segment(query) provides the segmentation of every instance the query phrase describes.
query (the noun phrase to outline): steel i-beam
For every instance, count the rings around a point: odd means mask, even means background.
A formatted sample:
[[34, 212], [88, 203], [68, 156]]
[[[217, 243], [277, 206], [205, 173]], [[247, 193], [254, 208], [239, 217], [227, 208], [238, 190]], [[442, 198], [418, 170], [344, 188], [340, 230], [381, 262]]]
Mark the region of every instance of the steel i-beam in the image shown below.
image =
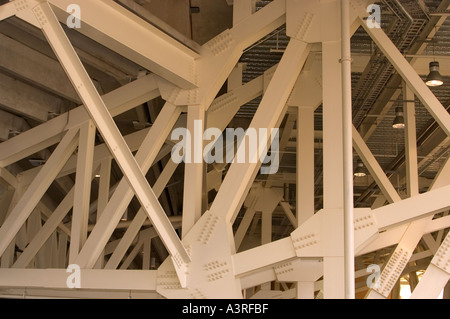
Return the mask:
[[114, 121], [81, 62], [48, 3], [42, 3], [32, 9], [48, 41], [84, 104], [87, 111], [98, 128], [111, 152], [150, 219], [157, 230], [160, 237], [173, 258], [179, 259], [186, 264], [190, 262], [190, 258], [154, 193], [114, 122]]

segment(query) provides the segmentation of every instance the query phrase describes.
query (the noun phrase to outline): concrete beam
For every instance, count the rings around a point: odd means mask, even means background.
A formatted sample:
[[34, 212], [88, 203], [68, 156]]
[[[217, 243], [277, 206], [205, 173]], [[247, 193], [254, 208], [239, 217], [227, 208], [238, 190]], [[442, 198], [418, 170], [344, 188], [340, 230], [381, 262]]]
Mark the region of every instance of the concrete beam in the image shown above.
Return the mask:
[[[197, 53], [186, 47], [113, 1], [85, 1], [80, 4], [82, 15], [81, 19], [83, 26], [78, 31], [143, 67], [169, 80], [182, 88], [191, 89], [196, 87], [195, 78], [195, 59], [199, 57]], [[60, 22], [67, 23], [68, 14], [67, 7], [72, 4], [72, 0], [52, 0], [50, 2]], [[149, 46], [148, 42], [154, 44]]]
[[0, 141], [4, 141], [9, 139], [10, 134], [10, 130], [11, 131], [21, 132], [26, 130], [29, 129], [29, 125], [27, 124], [23, 118], [14, 115], [4, 111], [0, 110]]
[[70, 82], [59, 63], [49, 57], [34, 50], [29, 47], [14, 40], [0, 33], [0, 69], [1, 69], [17, 77], [27, 81], [45, 90], [49, 90], [53, 93], [73, 102], [80, 103], [81, 101], [77, 95]]
[[0, 74], [0, 83], [3, 83], [0, 87], [0, 108], [17, 115], [40, 122], [46, 122], [49, 118], [49, 112], [60, 114], [67, 104], [61, 99], [47, 93], [30, 85], [1, 73]]
[[[83, 106], [81, 106], [53, 119], [0, 144], [0, 167], [4, 167], [59, 142], [62, 138], [65, 131], [71, 128], [76, 127], [89, 120], [89, 116]], [[107, 94], [102, 97], [112, 116], [115, 116], [159, 96], [159, 92], [152, 75], [148, 75], [130, 83]]]

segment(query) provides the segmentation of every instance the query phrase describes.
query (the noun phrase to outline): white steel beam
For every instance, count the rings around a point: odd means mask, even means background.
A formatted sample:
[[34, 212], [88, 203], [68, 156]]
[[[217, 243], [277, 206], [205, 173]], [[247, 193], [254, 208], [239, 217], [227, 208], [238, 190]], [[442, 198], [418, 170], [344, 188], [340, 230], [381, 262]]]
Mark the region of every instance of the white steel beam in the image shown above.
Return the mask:
[[403, 98], [405, 102], [403, 107], [405, 124], [405, 146], [406, 168], [407, 191], [408, 197], [411, 197], [419, 194], [419, 182], [417, 156], [417, 147], [416, 124], [416, 118], [414, 96], [412, 90], [403, 81]]
[[266, 35], [285, 23], [285, 14], [286, 6], [284, 0], [275, 0], [260, 10], [248, 16], [232, 28], [223, 32], [205, 44], [202, 51], [202, 56], [197, 63], [197, 67], [199, 78], [198, 84], [200, 91], [199, 95], [200, 99], [199, 103], [205, 106], [206, 110], [209, 108], [216, 95], [238, 62], [244, 50], [259, 40]]
[[97, 208], [97, 220], [99, 220], [101, 215], [103, 212], [109, 200], [110, 194], [111, 167], [112, 163], [110, 158], [102, 160], [100, 165], [99, 176], [100, 174], [99, 180], [99, 184]]
[[269, 243], [272, 242], [272, 218], [273, 212], [269, 210], [263, 210], [261, 213], [261, 244], [264, 245]]
[[263, 91], [263, 76], [260, 76], [241, 86], [235, 88], [229, 92], [215, 99], [207, 111], [206, 120], [206, 125], [209, 127], [214, 127], [223, 130], [232, 119], [242, 105], [243, 105], [262, 95]]
[[382, 230], [419, 219], [423, 217], [447, 210], [450, 208], [450, 200], [447, 195], [450, 190], [450, 184], [413, 197], [379, 208], [373, 211], [375, 217], [378, 222], [379, 229]]
[[248, 207], [246, 210], [237, 230], [234, 237], [236, 250], [239, 250], [239, 248], [243, 241], [249, 227], [256, 213], [256, 212], [253, 207]]
[[[139, 65], [167, 79], [181, 88], [191, 89], [196, 87], [195, 72], [195, 61], [199, 56], [198, 54], [143, 20], [113, 1], [109, 0], [102, 1], [84, 1], [80, 3], [82, 26], [78, 31], [129, 59]], [[71, 0], [50, 0], [57, 16], [62, 23], [67, 23], [68, 14], [67, 7], [72, 4]]]
[[[56, 210], [61, 203], [52, 210], [41, 200], [37, 205], [36, 208], [40, 210], [42, 215], [42, 220], [47, 221], [53, 213], [53, 211], [57, 211]], [[65, 234], [69, 236], [70, 236], [70, 228], [61, 222], [58, 226], [57, 229], [61, 234]], [[71, 190], [69, 192], [73, 190], [71, 188]]]
[[288, 202], [281, 201], [280, 203], [279, 203], [284, 212], [292, 225], [295, 228], [299, 227], [298, 226], [297, 218], [292, 211], [290, 206]]
[[8, 245], [13, 239], [31, 213], [34, 208], [55, 178], [60, 169], [61, 169], [67, 160], [77, 147], [79, 129], [71, 129], [64, 137], [63, 139], [42, 168], [34, 180], [23, 195], [2, 225], [0, 229], [0, 257], [4, 253]]
[[427, 298], [432, 299], [436, 299], [445, 287], [450, 278], [450, 233], [448, 233], [432, 260], [425, 273], [416, 288], [411, 295], [411, 299], [422, 299]]
[[[40, 125], [10, 139], [0, 144], [0, 167], [5, 167], [11, 164], [35, 153], [60, 141], [64, 135], [64, 132], [74, 127], [77, 127], [89, 120], [89, 116], [83, 106], [81, 106], [70, 111], [63, 115], [50, 120]], [[153, 75], [149, 75], [130, 83], [107, 94], [102, 97], [112, 116], [115, 116], [159, 96], [159, 91]]]
[[[97, 208], [96, 221], [100, 220], [101, 215], [106, 207], [110, 197], [110, 185], [111, 177], [112, 159], [108, 158], [101, 161], [99, 172], [99, 184], [98, 191]], [[94, 268], [104, 268], [104, 252], [100, 254], [100, 255]]]
[[[238, 110], [241, 105], [250, 101], [262, 93], [262, 75], [252, 81], [234, 89], [225, 95], [216, 99], [206, 114], [206, 124], [210, 127], [216, 127], [223, 130], [227, 124]], [[161, 118], [157, 119], [152, 128], [156, 130], [156, 123], [160, 123], [161, 127], [171, 127], [173, 120], [169, 119], [176, 114], [171, 114], [169, 108], [174, 107], [167, 103], [165, 113], [161, 113]], [[147, 217], [141, 214], [136, 215], [133, 225], [133, 229], [139, 230]], [[98, 238], [102, 232], [110, 233], [114, 226], [111, 228], [103, 228], [101, 232], [96, 230], [94, 237], [98, 240], [93, 240], [88, 242], [95, 244], [99, 243]], [[149, 142], [159, 137], [160, 133], [156, 131], [152, 137], [148, 136], [146, 141], [141, 144], [150, 146]], [[170, 165], [170, 170], [165, 169], [163, 173], [166, 177], [164, 178], [170, 178], [172, 173], [168, 173], [176, 168], [176, 165]], [[114, 257], [108, 267], [113, 267], [117, 260], [120, 250], [117, 250], [117, 254], [113, 255]], [[159, 178], [157, 182], [154, 186], [155, 192], [158, 187], [159, 181], [164, 179]], [[149, 150], [142, 150], [142, 154], [150, 154]], [[135, 237], [130, 234], [127, 229], [127, 231], [127, 238]], [[130, 142], [136, 139], [132, 138], [129, 143], [130, 147], [133, 149]], [[134, 134], [143, 134], [138, 132]], [[162, 134], [167, 136], [167, 133]], [[108, 220], [112, 220], [110, 217]], [[140, 218], [141, 222], [138, 222]]]
[[[433, 216], [429, 216], [409, 224], [388, 262], [382, 272], [378, 283], [374, 288], [369, 290], [365, 298], [379, 298], [381, 294], [386, 299], [400, 276], [408, 261], [412, 255], [414, 250], [422, 237], [426, 226], [431, 220]], [[417, 161], [417, 156], [415, 114], [415, 106], [414, 102], [404, 102], [404, 109], [406, 129], [405, 133], [406, 159], [407, 191], [409, 197], [417, 196], [419, 192]], [[414, 95], [410, 89], [403, 82], [403, 97], [405, 101], [414, 101]]]
[[[340, 57], [340, 43], [331, 42], [323, 43], [323, 83], [334, 83], [337, 85], [323, 87], [323, 185], [324, 208], [339, 208], [343, 209], [343, 175], [342, 130], [342, 108], [340, 106], [342, 102], [341, 73], [339, 61]], [[323, 23], [329, 24], [328, 21]]]
[[269, 267], [281, 262], [288, 261], [297, 258], [296, 253], [291, 238], [287, 238], [278, 240], [265, 245], [241, 252], [233, 255], [235, 273], [236, 277], [241, 277], [250, 273], [258, 269]]
[[409, 299], [438, 299], [439, 295], [443, 290], [448, 282], [450, 277], [449, 273], [434, 265], [435, 264], [430, 264], [427, 268], [425, 273], [412, 293]]
[[[102, 250], [105, 246], [118, 223], [124, 211], [133, 197], [133, 192], [125, 178], [119, 184], [115, 192], [109, 201], [96, 225], [89, 237], [77, 260], [78, 264], [86, 268], [90, 268], [97, 259]], [[156, 157], [158, 152], [176, 121], [181, 113], [181, 109], [169, 103], [166, 103], [144, 140], [136, 155], [136, 160], [144, 171], [148, 170]]]
[[397, 192], [372, 153], [359, 133], [355, 127], [353, 127], [353, 145], [355, 149], [369, 171], [371, 175], [377, 183], [386, 198], [391, 203], [400, 201], [401, 198]]
[[138, 164], [126, 144], [107, 108], [94, 86], [71, 44], [48, 3], [36, 6], [33, 11], [42, 27], [43, 32], [72, 82], [92, 119], [105, 140], [114, 157], [144, 209], [153, 223], [166, 247], [172, 256], [180, 258], [184, 263], [188, 263], [190, 259], [184, 247], [149, 185]]
[[15, 176], [5, 168], [0, 168], [0, 181], [2, 180], [8, 184], [8, 187], [13, 187], [11, 188], [16, 189], [18, 186], [18, 182], [16, 176]]
[[197, 221], [198, 221], [202, 214], [203, 181], [204, 171], [203, 148], [204, 150], [203, 139], [203, 135], [205, 128], [205, 109], [200, 105], [190, 105], [187, 109], [187, 134], [186, 139], [187, 147], [185, 148], [184, 161], [185, 165], [183, 198], [183, 212], [182, 239], [186, 235]]
[[69, 262], [71, 264], [76, 258], [87, 238], [87, 234], [89, 218], [89, 209], [91, 190], [91, 186], [95, 140], [95, 135], [96, 129], [92, 121], [88, 121], [80, 127], [80, 133], [77, 160], [77, 167], [75, 185], [73, 211], [72, 215], [71, 234]]
[[392, 64], [403, 79], [427, 109], [436, 121], [450, 138], [450, 116], [431, 90], [426, 85], [414, 69], [385, 33], [382, 28], [369, 28], [367, 24], [364, 20], [360, 19], [360, 24], [365, 30]]
[[161, 299], [160, 295], [154, 291], [143, 291], [111, 290], [107, 291], [100, 289], [74, 289], [68, 290], [67, 288], [63, 289], [50, 289], [28, 288], [9, 288], [3, 290], [1, 296], [5, 298], [28, 299], [56, 299], [54, 298], [71, 299], [75, 298], [78, 299], [126, 299]]
[[37, 234], [32, 239], [29, 244], [13, 265], [12, 268], [26, 268], [38, 251], [43, 246], [50, 236], [53, 233], [72, 207], [73, 206], [74, 192], [74, 187], [65, 197], [43, 226]]
[[16, 8], [17, 3], [11, 2], [10, 3], [6, 3], [0, 6], [0, 21], [2, 21], [6, 19], [15, 15], [17, 11]]
[[296, 199], [297, 226], [302, 224], [313, 215], [315, 210], [314, 203], [314, 107], [298, 107], [297, 132], [297, 185], [296, 190], [297, 194]]
[[144, 243], [144, 239], [142, 237], [137, 243], [128, 255], [126, 259], [123, 262], [120, 267], [120, 269], [127, 269], [140, 251], [142, 251], [142, 247]]
[[[105, 266], [105, 269], [113, 269], [117, 268], [120, 262], [134, 239], [143, 225], [147, 218], [147, 216], [141, 208], [137, 213], [128, 227], [125, 233]], [[169, 160], [154, 185], [153, 188], [156, 196], [159, 197], [163, 191], [178, 165], [172, 161]]]
[[[130, 270], [123, 271], [119, 270], [99, 270], [81, 269], [80, 276], [81, 289], [125, 290], [128, 291], [140, 290], [149, 291], [156, 289], [156, 271]], [[44, 288], [55, 289], [69, 289], [67, 282], [71, 274], [64, 269], [0, 269], [0, 287]]]
[[[280, 117], [285, 109], [285, 104], [303, 66], [308, 55], [310, 46], [304, 42], [292, 39], [278, 67], [250, 126], [256, 129], [262, 128], [267, 129], [269, 135], [271, 129], [276, 127]], [[252, 181], [261, 163], [247, 163], [243, 164], [237, 163], [232, 164], [214, 201], [210, 209], [212, 211], [220, 212], [220, 215], [226, 216], [226, 220], [233, 222], [242, 203], [248, 191]], [[249, 154], [252, 158], [259, 159], [259, 154]], [[267, 139], [259, 141], [260, 145], [267, 142]], [[236, 180], [241, 181], [236, 188]], [[260, 153], [263, 147], [259, 147]]]
[[[150, 129], [148, 128], [130, 134], [124, 137], [125, 140], [132, 153], [136, 151], [141, 147], [143, 142], [148, 134]], [[106, 144], [100, 144], [95, 147], [94, 154], [94, 165], [98, 165], [105, 161], [113, 159]], [[76, 156], [72, 156], [67, 163], [63, 168], [58, 176], [58, 178], [74, 173], [76, 170]], [[170, 153], [172, 146], [170, 145], [164, 145], [153, 162], [153, 164], [159, 161], [163, 157]], [[26, 171], [31, 173], [33, 169]]]
[[256, 0], [240, 0], [242, 1], [237, 1], [233, 3], [233, 25], [237, 25], [238, 24], [243, 20], [254, 13], [256, 10], [255, 6], [256, 4]]
[[[362, 249], [358, 253], [358, 255], [364, 255], [364, 254], [379, 250], [383, 248], [391, 246], [396, 244], [400, 242], [402, 237], [406, 230], [408, 225], [402, 225], [397, 227], [391, 228], [379, 234], [377, 238], [368, 244]], [[447, 216], [439, 218], [433, 220], [428, 223], [423, 233], [423, 235], [427, 234], [450, 227], [450, 216]]]
[[[397, 246], [393, 254], [382, 273], [377, 287], [369, 291], [366, 298], [374, 298], [380, 295], [387, 298], [393, 287], [393, 284], [398, 280], [406, 264], [423, 235], [426, 227], [432, 219], [434, 215], [430, 215], [409, 224]], [[450, 159], [447, 162], [438, 174], [431, 188], [431, 190], [444, 186], [448, 184], [450, 169]], [[398, 263], [399, 256], [406, 261]], [[414, 157], [414, 161], [416, 162], [416, 157]]]
[[201, 52], [201, 56], [196, 62], [196, 68], [198, 80], [198, 89], [186, 90], [181, 90], [177, 88], [176, 95], [171, 102], [177, 105], [192, 105], [194, 104], [203, 105], [207, 111], [220, 89], [238, 62], [244, 50], [269, 33], [282, 25], [285, 21], [285, 0], [275, 0], [260, 10], [246, 18], [232, 28], [226, 30], [203, 45]]

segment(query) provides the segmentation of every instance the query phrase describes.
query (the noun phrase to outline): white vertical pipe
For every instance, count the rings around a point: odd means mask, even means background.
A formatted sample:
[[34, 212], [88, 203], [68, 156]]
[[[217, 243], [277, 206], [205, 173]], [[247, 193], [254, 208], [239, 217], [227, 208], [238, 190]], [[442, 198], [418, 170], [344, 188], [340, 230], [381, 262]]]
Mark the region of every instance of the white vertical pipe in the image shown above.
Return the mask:
[[342, 70], [343, 133], [343, 151], [344, 173], [344, 256], [345, 278], [345, 295], [346, 299], [355, 299], [354, 238], [353, 203], [353, 159], [352, 136], [352, 106], [351, 83], [351, 74], [350, 17], [349, 0], [341, 0], [341, 32], [342, 54], [341, 60]]

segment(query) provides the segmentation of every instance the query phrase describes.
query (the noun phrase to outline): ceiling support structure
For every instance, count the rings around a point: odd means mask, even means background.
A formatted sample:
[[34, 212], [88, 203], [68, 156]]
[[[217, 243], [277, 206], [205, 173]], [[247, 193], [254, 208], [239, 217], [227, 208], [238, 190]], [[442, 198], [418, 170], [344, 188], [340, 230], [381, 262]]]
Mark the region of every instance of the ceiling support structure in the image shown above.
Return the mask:
[[[406, 60], [400, 55], [398, 50], [380, 29], [374, 30], [367, 27], [362, 21], [361, 24], [384, 53], [402, 76], [408, 87], [404, 87], [404, 100], [413, 100], [412, 89], [448, 136], [449, 132], [450, 117], [445, 109], [430, 90], [424, 83]], [[367, 298], [387, 298], [392, 289], [394, 284], [398, 279], [403, 269], [406, 265], [423, 234], [423, 230], [433, 217], [431, 215], [420, 220], [410, 223], [402, 238], [382, 272], [379, 283], [374, 289], [369, 290]], [[418, 174], [417, 169], [417, 159], [414, 118], [411, 113], [414, 109], [414, 104], [410, 105], [406, 103], [407, 110], [405, 110], [406, 118], [407, 158], [409, 165], [407, 162], [408, 189], [408, 193], [412, 196], [417, 195], [418, 189], [418, 184], [414, 178]], [[444, 186], [447, 181], [441, 183], [442, 179], [438, 179], [433, 185], [433, 189]], [[414, 137], [410, 140], [411, 135]]]
[[71, 239], [69, 263], [72, 264], [78, 255], [88, 236], [89, 210], [92, 174], [93, 168], [94, 146], [96, 129], [92, 121], [88, 121], [87, 123], [80, 127], [79, 147], [77, 157], [77, 166], [74, 196], [74, 200], [72, 218]]
[[314, 212], [314, 108], [310, 106], [298, 106], [297, 133], [297, 192], [296, 211], [297, 213], [295, 226], [300, 225], [313, 216]]
[[[147, 216], [143, 210], [144, 209], [140, 209], [130, 225], [127, 229], [124, 235], [105, 266], [105, 269], [115, 269], [118, 265], [122, 259], [130, 245], [132, 241], [135, 237], [147, 218]], [[155, 183], [153, 187], [156, 196], [159, 197], [163, 191], [178, 165], [173, 162], [174, 161], [169, 161], [166, 165], [161, 174]]]
[[416, 116], [414, 99], [414, 95], [410, 88], [403, 81], [403, 96], [405, 101], [403, 106], [405, 125], [405, 145], [406, 167], [407, 189], [408, 198], [419, 194], [419, 174], [417, 164], [417, 152], [416, 119], [415, 121]]
[[394, 187], [391, 182], [386, 176], [383, 170], [372, 153], [355, 127], [353, 125], [353, 145], [356, 151], [371, 175], [377, 183], [386, 199], [391, 203], [397, 202], [401, 200], [401, 198], [397, 191]]
[[200, 218], [203, 212], [202, 205], [204, 194], [203, 190], [204, 184], [204, 165], [203, 157], [204, 149], [203, 140], [205, 128], [205, 109], [200, 105], [189, 105], [187, 108], [187, 120], [185, 141], [186, 145], [184, 157], [185, 173], [185, 181], [190, 181], [184, 184], [183, 199], [183, 213], [182, 238], [186, 235]]
[[[89, 120], [89, 116], [83, 106], [81, 106], [70, 111], [63, 115], [50, 120], [30, 130], [24, 132], [0, 144], [0, 166], [5, 167], [47, 147], [51, 146], [59, 142], [63, 138], [63, 133], [73, 127], [76, 127]], [[159, 91], [153, 75], [149, 75], [130, 83], [107, 94], [102, 97], [112, 116], [115, 116], [135, 107], [140, 104], [159, 96]]]
[[[195, 88], [197, 85], [195, 81], [195, 60], [199, 55], [168, 36], [156, 28], [140, 19], [113, 1], [97, 1], [82, 3], [82, 27], [78, 30], [85, 35], [108, 47], [156, 74], [167, 78], [177, 85], [183, 88]], [[65, 24], [69, 15], [67, 8], [73, 3], [69, 0], [51, 0], [50, 3], [60, 21]], [[98, 12], [103, 12], [100, 18]], [[153, 42], [152, 46], [146, 45]]]
[[430, 89], [424, 82], [406, 59], [387, 36], [381, 28], [369, 28], [363, 19], [359, 21], [361, 25], [396, 69], [410, 88], [423, 104], [445, 132], [450, 137], [450, 116], [446, 110]]
[[[310, 46], [303, 42], [294, 39], [291, 44], [291, 50], [300, 56], [301, 60], [297, 60], [292, 57], [288, 57], [294, 60], [293, 64], [286, 63], [285, 68], [280, 70], [280, 65], [278, 66], [266, 91], [260, 106], [250, 126], [257, 130], [266, 128], [269, 133], [273, 127], [274, 129], [279, 121], [285, 107], [286, 102], [310, 50]], [[245, 198], [244, 196], [248, 191], [251, 182], [254, 178], [261, 164], [258, 160], [247, 164], [234, 163], [228, 172], [210, 210], [219, 212], [230, 222], [234, 221], [239, 208]], [[268, 142], [269, 136], [259, 141], [258, 151], [262, 152], [264, 144]], [[261, 154], [251, 154], [253, 159], [259, 159]], [[236, 179], [241, 181], [239, 187], [234, 186]], [[284, 58], [288, 59], [285, 54]]]
[[[89, 237], [79, 256], [76, 261], [81, 267], [91, 268], [97, 259], [101, 251], [107, 242], [133, 196], [133, 192], [131, 187], [125, 178], [119, 184], [115, 192], [110, 199], [101, 216], [96, 226]], [[159, 149], [165, 141], [170, 129], [171, 129], [178, 118], [181, 110], [170, 103], [166, 103], [154, 124], [150, 129], [148, 133], [136, 155], [136, 160], [144, 172], [148, 170], [156, 157]]]
[[190, 259], [184, 247], [163, 210], [158, 200], [154, 194], [134, 157], [128, 148], [112, 118], [104, 102], [96, 90], [83, 66], [66, 36], [63, 30], [48, 4], [42, 4], [32, 8], [40, 24], [44, 33], [68, 75], [84, 104], [93, 121], [104, 138], [111, 152], [121, 168], [130, 185], [141, 203], [141, 204], [155, 226], [171, 255], [182, 259], [184, 263], [188, 263]]
[[72, 207], [74, 200], [74, 187], [66, 196], [54, 211], [50, 217], [36, 235], [35, 235], [30, 243], [17, 260], [12, 266], [12, 268], [26, 268], [32, 260], [39, 250], [44, 244], [62, 221]]
[[15, 236], [38, 203], [47, 189], [56, 177], [57, 174], [70, 156], [75, 150], [77, 146], [79, 129], [74, 128], [67, 132], [63, 139], [44, 166], [40, 171], [34, 180], [24, 193], [23, 195], [2, 225], [0, 229], [0, 257], [4, 253], [7, 247], [13, 240]]
[[[398, 243], [382, 272], [379, 287], [368, 290], [367, 298], [386, 298], [409, 262], [436, 255], [413, 293], [412, 298], [434, 298], [449, 279], [448, 254], [449, 237], [434, 241], [434, 248], [413, 254], [423, 235], [450, 227], [450, 216], [438, 215], [450, 209], [450, 161], [444, 166], [426, 193], [419, 194], [414, 114], [412, 102], [406, 102], [408, 198], [401, 198], [366, 143], [351, 122], [351, 99], [349, 87], [351, 64], [348, 42], [358, 25], [362, 25], [405, 80], [404, 95], [408, 101], [417, 96], [449, 136], [450, 116], [382, 30], [368, 28], [364, 20], [367, 0], [275, 0], [257, 12], [253, 0], [243, 1], [236, 8], [234, 25], [194, 52], [109, 0], [88, 3], [83, 9], [89, 11], [82, 18], [86, 26], [81, 32], [153, 72], [101, 97], [60, 25], [67, 17], [67, 0], [29, 1], [19, 10], [14, 1], [0, 7], [0, 19], [16, 16], [41, 28], [70, 79], [83, 105], [0, 144], [0, 181], [15, 191], [13, 199], [0, 197], [0, 203], [11, 202], [11, 208], [0, 228], [0, 296], [17, 295], [26, 288], [33, 296], [80, 297], [96, 296], [101, 291], [112, 297], [135, 295], [156, 298], [314, 298], [318, 292], [325, 298], [355, 298], [355, 280], [363, 276], [364, 269], [355, 269], [354, 258]], [[203, 133], [209, 128], [226, 129], [241, 106], [261, 96], [262, 100], [250, 125], [252, 129], [268, 131], [258, 139], [258, 148], [245, 146], [249, 162], [207, 166], [203, 161]], [[182, 216], [164, 210], [158, 200], [168, 188], [180, 165], [169, 159], [164, 161], [175, 143], [169, 137], [174, 128], [185, 127], [196, 134], [190, 144], [202, 145], [194, 156], [201, 161], [185, 165]], [[285, 23], [290, 42], [279, 63], [248, 83], [242, 84], [243, 64], [236, 67], [243, 50]], [[261, 167], [261, 154], [268, 151], [272, 142], [271, 129], [278, 129], [285, 122], [280, 151], [285, 152], [291, 144], [297, 148], [297, 203], [291, 204], [281, 177], [256, 178]], [[385, 196], [370, 209], [353, 208], [353, 147]], [[151, 127], [123, 137], [113, 118], [160, 96], [165, 102], [157, 117], [153, 114]], [[314, 211], [314, 137], [323, 139], [323, 209]], [[6, 167], [57, 143], [46, 164], [14, 176]], [[64, 196], [54, 202], [42, 198], [54, 180], [75, 175], [75, 184], [66, 182]], [[67, 264], [77, 264], [81, 271], [81, 290], [68, 290]], [[146, 43], [128, 39], [116, 25], [110, 25], [113, 17], [141, 38], [161, 46], [149, 51]], [[294, 230], [286, 237], [274, 240], [275, 220], [282, 216]], [[158, 236], [170, 256], [159, 265], [151, 264]], [[123, 212], [133, 205], [132, 199], [135, 194], [141, 205], [131, 221], [119, 223]], [[164, 167], [151, 188], [145, 175], [152, 165], [161, 161]], [[315, 110], [323, 102], [323, 134], [314, 136]], [[113, 159], [123, 171], [116, 186], [111, 187]], [[313, 43], [321, 43], [322, 57], [317, 63]], [[91, 188], [93, 178], [99, 182], [98, 199], [90, 198], [96, 190]], [[216, 95], [230, 75], [228, 93]], [[95, 145], [96, 127], [106, 143]], [[297, 120], [296, 143], [288, 143]], [[127, 227], [118, 238], [111, 238], [118, 227]], [[217, 190], [214, 199], [208, 201], [208, 191]], [[253, 234], [257, 227], [261, 217], [261, 233]], [[14, 244], [24, 251], [14, 252]], [[95, 225], [90, 221], [96, 211]]]
[[323, 224], [334, 223], [335, 231], [325, 235], [324, 242], [339, 243], [331, 254], [324, 255], [323, 270], [324, 279], [323, 293], [325, 299], [345, 299], [346, 276], [344, 252], [344, 216], [345, 202], [344, 191], [346, 187], [344, 181], [344, 118], [342, 68], [340, 61], [344, 59], [341, 50], [343, 41], [341, 31], [343, 24], [340, 16], [331, 12], [341, 12], [340, 2], [330, 1], [321, 2], [322, 26], [322, 41], [323, 52], [322, 61], [323, 83], [334, 83], [333, 86], [323, 85], [323, 207], [325, 216]]

